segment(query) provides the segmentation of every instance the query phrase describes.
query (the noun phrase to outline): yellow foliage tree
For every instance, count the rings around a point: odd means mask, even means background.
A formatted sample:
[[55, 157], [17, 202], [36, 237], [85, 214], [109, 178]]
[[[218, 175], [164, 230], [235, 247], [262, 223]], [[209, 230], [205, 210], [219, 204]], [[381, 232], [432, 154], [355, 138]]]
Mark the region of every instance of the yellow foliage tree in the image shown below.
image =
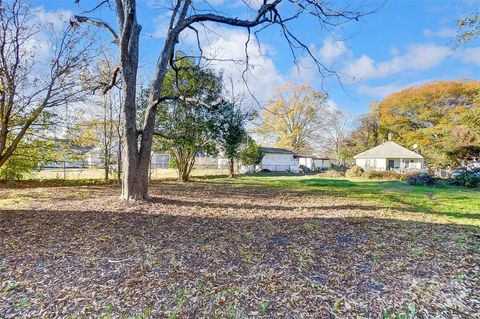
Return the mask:
[[326, 107], [327, 97], [326, 93], [313, 90], [308, 84], [302, 84], [288, 83], [276, 90], [274, 97], [266, 106], [261, 113], [262, 122], [257, 131], [257, 133], [267, 139], [273, 139], [275, 142], [275, 146], [286, 148], [299, 153], [307, 152], [311, 151], [316, 139], [315, 137], [323, 123], [322, 114], [326, 114]]

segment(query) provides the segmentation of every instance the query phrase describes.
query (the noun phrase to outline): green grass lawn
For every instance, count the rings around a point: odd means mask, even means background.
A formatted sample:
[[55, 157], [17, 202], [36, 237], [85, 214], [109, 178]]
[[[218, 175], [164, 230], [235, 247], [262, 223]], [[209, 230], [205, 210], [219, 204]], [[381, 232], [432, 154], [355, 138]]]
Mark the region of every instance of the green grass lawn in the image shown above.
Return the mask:
[[458, 218], [467, 218], [480, 220], [480, 190], [440, 183], [434, 187], [424, 186], [413, 186], [401, 181], [350, 180], [345, 178], [327, 178], [315, 176], [298, 176], [256, 175], [238, 177], [236, 183], [243, 185], [262, 185], [291, 190], [302, 191], [314, 194], [322, 194], [330, 196], [364, 200], [387, 207], [402, 208], [427, 213], [441, 214]]

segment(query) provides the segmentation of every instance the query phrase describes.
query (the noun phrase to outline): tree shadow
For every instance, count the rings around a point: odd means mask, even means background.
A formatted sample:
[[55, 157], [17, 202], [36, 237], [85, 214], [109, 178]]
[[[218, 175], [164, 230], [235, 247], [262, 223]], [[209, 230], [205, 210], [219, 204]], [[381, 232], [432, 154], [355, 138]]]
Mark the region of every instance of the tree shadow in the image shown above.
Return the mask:
[[374, 211], [387, 209], [391, 207], [382, 206], [354, 204], [338, 205], [293, 205], [289, 206], [285, 205], [273, 205], [269, 204], [267, 205], [243, 203], [238, 204], [230, 202], [195, 201], [180, 199], [176, 198], [174, 199], [156, 196], [151, 199], [150, 202], [160, 204], [184, 207], [200, 207], [209, 208], [232, 209], [255, 210], [264, 210], [293, 211], [300, 209], [305, 210], [325, 210], [329, 211], [334, 210], [344, 210], [349, 209], [369, 211]]
[[[411, 292], [419, 294], [434, 280], [439, 288], [430, 292], [429, 299], [417, 299], [418, 307], [433, 315], [445, 310], [436, 306], [451, 297], [452, 279], [462, 273], [462, 292], [458, 298], [467, 307], [473, 307], [472, 299], [464, 298], [476, 288], [471, 256], [480, 253], [480, 231], [479, 227], [364, 217], [298, 218], [291, 214], [284, 217], [262, 215], [261, 211], [253, 218], [240, 213], [221, 214], [227, 207], [210, 205], [212, 216], [197, 215], [193, 207], [190, 216], [169, 213], [169, 207], [149, 214], [140, 209], [136, 212], [92, 210], [0, 210], [0, 263], [2, 280], [20, 282], [24, 285], [9, 291], [0, 307], [0, 313], [26, 314], [12, 305], [28, 297], [30, 314], [96, 314], [101, 313], [105, 303], [111, 304], [116, 317], [122, 304], [128, 305], [127, 314], [133, 314], [148, 307], [155, 310], [154, 316], [162, 317], [169, 311], [177, 310], [183, 317], [196, 317], [199, 311], [207, 317], [228, 311], [229, 301], [246, 313], [256, 311], [261, 300], [268, 300], [268, 315], [272, 317], [311, 315], [330, 318], [340, 297], [355, 305], [357, 314], [381, 314], [385, 304], [393, 304], [394, 308], [404, 307], [398, 300], [409, 300]], [[190, 203], [167, 202], [169, 206], [186, 205]], [[291, 297], [295, 294], [302, 294], [293, 304]], [[183, 297], [182, 306], [178, 306], [178, 299]], [[412, 277], [416, 282], [416, 288], [412, 288]]]

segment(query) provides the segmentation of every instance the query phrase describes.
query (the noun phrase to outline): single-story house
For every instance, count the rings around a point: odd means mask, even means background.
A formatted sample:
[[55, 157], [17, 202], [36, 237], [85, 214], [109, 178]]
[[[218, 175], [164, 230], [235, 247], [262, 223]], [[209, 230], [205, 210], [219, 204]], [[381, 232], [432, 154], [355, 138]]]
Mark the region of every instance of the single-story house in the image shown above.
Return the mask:
[[264, 155], [260, 164], [260, 169], [267, 169], [273, 172], [288, 172], [299, 173], [298, 160], [295, 156], [297, 154], [289, 150], [280, 148], [262, 147], [262, 150]]
[[298, 159], [299, 163], [298, 161], [299, 166], [303, 166], [313, 171], [321, 169], [329, 169], [331, 166], [331, 162], [330, 158], [326, 157], [318, 157], [311, 155], [306, 155], [298, 154], [294, 156]]
[[424, 158], [423, 156], [404, 147], [392, 141], [387, 141], [373, 148], [354, 156], [356, 165], [366, 170], [373, 170], [380, 171], [393, 170], [402, 172], [409, 170], [424, 170]]

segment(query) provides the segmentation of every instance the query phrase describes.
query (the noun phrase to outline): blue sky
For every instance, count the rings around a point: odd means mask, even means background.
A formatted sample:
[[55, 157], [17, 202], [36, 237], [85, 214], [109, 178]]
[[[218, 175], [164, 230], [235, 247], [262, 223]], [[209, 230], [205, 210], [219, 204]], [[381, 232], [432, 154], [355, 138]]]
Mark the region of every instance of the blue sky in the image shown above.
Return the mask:
[[[261, 54], [254, 43], [249, 47], [250, 61], [254, 68], [247, 76], [248, 86], [261, 103], [269, 99], [275, 88], [286, 82], [308, 82], [317, 89], [323, 88], [328, 92], [332, 105], [355, 115], [367, 112], [369, 103], [411, 85], [418, 85], [432, 80], [479, 79], [480, 63], [480, 41], [460, 50], [453, 50], [457, 19], [480, 9], [480, 1], [473, 0], [439, 1], [408, 1], [392, 0], [386, 2], [375, 12], [345, 26], [327, 31], [310, 19], [299, 20], [292, 27], [300, 39], [308, 45], [317, 58], [330, 68], [342, 73], [341, 80], [343, 87], [333, 77], [325, 79], [322, 87], [322, 78], [314, 69], [311, 60], [301, 56], [296, 66], [279, 29], [272, 28], [260, 34]], [[152, 75], [162, 44], [167, 11], [161, 8], [162, 1], [150, 0], [139, 0], [138, 18], [143, 27], [141, 42], [141, 75], [146, 80]], [[208, 25], [209, 30], [202, 32], [202, 42], [207, 55], [228, 59], [239, 59], [243, 57], [246, 31], [217, 25]], [[232, 63], [217, 62], [210, 65], [224, 72], [224, 77], [235, 84], [236, 93], [247, 92], [240, 78], [244, 66]], [[239, 0], [213, 0], [214, 7], [228, 15], [243, 17], [247, 13]], [[43, 7], [47, 11], [67, 10], [75, 14], [83, 11], [70, 0], [46, 1], [38, 0], [34, 5]], [[180, 48], [188, 52], [195, 52], [195, 42], [191, 33], [182, 37]], [[381, 1], [336, 1], [336, 6], [365, 4], [367, 8], [384, 3]], [[104, 8], [98, 16], [114, 23], [112, 12]], [[82, 0], [81, 5], [88, 9], [95, 0]]]

